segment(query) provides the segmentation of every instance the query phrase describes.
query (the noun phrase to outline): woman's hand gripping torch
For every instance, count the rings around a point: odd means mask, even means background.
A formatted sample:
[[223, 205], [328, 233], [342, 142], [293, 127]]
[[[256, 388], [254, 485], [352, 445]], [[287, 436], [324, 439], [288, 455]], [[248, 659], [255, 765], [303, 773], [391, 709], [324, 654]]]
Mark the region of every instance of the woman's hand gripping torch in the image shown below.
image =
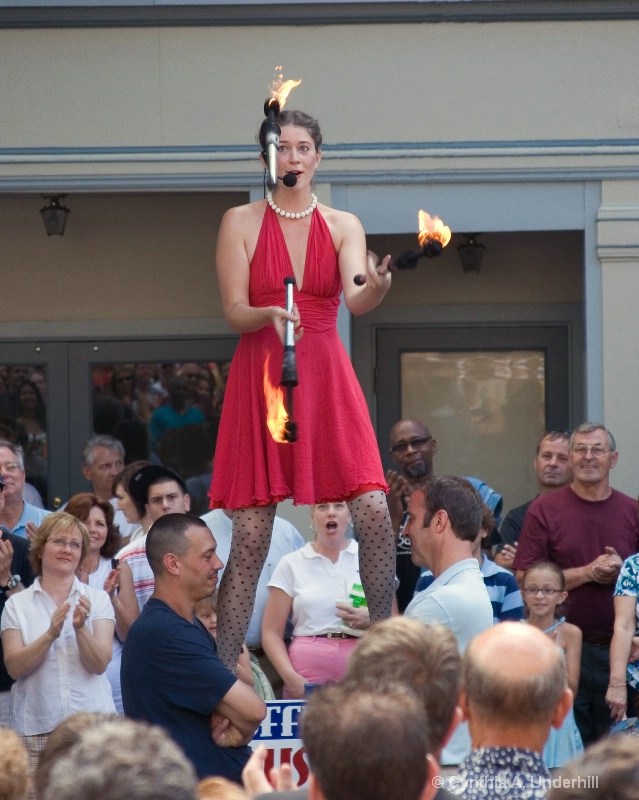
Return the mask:
[[[293, 388], [298, 385], [298, 378], [295, 347], [295, 326], [293, 320], [286, 320], [285, 327], [284, 350], [282, 367], [281, 386], [286, 387], [286, 409], [288, 418], [284, 427], [284, 440], [291, 443], [297, 441], [297, 423], [293, 421]], [[294, 306], [293, 299], [293, 291], [295, 283], [295, 277], [285, 277], [284, 281], [286, 292], [286, 312], [292, 315]]]

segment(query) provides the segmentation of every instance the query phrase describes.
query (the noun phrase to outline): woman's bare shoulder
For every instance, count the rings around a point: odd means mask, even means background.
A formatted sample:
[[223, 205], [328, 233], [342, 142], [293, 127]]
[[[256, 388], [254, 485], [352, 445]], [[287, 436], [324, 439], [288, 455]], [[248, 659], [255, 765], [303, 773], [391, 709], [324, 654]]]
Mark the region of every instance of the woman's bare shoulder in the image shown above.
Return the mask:
[[223, 223], [228, 226], [234, 227], [253, 223], [262, 219], [266, 205], [264, 200], [258, 201], [239, 206], [232, 207], [225, 212], [223, 218]]
[[342, 244], [351, 241], [357, 241], [357, 238], [363, 236], [363, 229], [361, 223], [357, 217], [352, 213], [334, 209], [330, 207], [322, 205], [317, 205], [331, 233], [332, 238], [336, 248], [339, 252]]
[[338, 227], [347, 229], [352, 226], [362, 227], [358, 218], [352, 213], [332, 208], [318, 203], [318, 208], [322, 215], [329, 225], [334, 225]]

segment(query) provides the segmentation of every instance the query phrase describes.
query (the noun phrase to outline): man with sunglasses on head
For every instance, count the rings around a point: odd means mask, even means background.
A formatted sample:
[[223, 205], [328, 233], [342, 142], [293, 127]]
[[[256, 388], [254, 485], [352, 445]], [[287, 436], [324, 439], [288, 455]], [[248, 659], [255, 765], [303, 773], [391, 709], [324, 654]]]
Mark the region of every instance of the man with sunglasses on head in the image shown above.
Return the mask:
[[571, 484], [536, 499], [527, 511], [513, 566], [520, 581], [524, 570], [541, 561], [552, 561], [564, 570], [569, 598], [565, 619], [581, 628], [583, 636], [579, 689], [574, 704], [575, 717], [585, 746], [608, 734], [611, 725], [610, 712], [605, 700], [609, 679], [609, 656], [614, 624], [613, 590], [623, 560], [639, 551], [639, 529], [636, 500], [610, 487], [610, 471], [615, 467], [619, 456], [613, 436], [602, 424], [585, 423], [575, 428], [570, 441], [570, 460], [573, 476]]
[[416, 585], [422, 570], [412, 562], [410, 540], [402, 534], [406, 521], [406, 513], [408, 498], [421, 480], [433, 474], [433, 459], [437, 451], [437, 443], [427, 427], [416, 419], [402, 419], [393, 426], [390, 433], [390, 455], [398, 470], [388, 470], [385, 477], [390, 489], [387, 497], [393, 530], [396, 536], [396, 574], [399, 580], [397, 595], [398, 607], [402, 613], [413, 597]]

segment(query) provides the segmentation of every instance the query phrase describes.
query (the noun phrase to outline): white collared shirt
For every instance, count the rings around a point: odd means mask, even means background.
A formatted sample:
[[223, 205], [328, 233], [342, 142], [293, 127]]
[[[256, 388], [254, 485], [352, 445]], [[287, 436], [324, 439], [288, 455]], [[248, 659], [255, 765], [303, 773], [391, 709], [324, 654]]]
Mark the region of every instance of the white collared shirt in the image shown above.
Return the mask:
[[[49, 732], [65, 719], [79, 711], [111, 713], [115, 712], [110, 685], [105, 675], [96, 675], [88, 671], [81, 662], [72, 619], [74, 609], [81, 595], [86, 595], [90, 602], [90, 611], [86, 624], [91, 631], [94, 620], [115, 618], [110, 599], [105, 591], [94, 589], [75, 578], [69, 597], [71, 608], [66, 617], [61, 634], [51, 646], [43, 661], [30, 673], [18, 679], [12, 688], [13, 709], [12, 726], [20, 735], [35, 735]], [[40, 579], [36, 578], [32, 586], [11, 596], [6, 603], [1, 622], [1, 630], [20, 629], [25, 646], [32, 643], [48, 630], [56, 605], [41, 587]]]
[[295, 552], [283, 557], [276, 568], [267, 586], [281, 589], [293, 599], [291, 615], [294, 627], [293, 636], [312, 636], [340, 630], [341, 619], [336, 615], [336, 602], [347, 598], [353, 584], [361, 584], [358, 554], [358, 544], [353, 540], [349, 540], [346, 548], [340, 552], [337, 562], [333, 563], [330, 559], [316, 552], [310, 542]]

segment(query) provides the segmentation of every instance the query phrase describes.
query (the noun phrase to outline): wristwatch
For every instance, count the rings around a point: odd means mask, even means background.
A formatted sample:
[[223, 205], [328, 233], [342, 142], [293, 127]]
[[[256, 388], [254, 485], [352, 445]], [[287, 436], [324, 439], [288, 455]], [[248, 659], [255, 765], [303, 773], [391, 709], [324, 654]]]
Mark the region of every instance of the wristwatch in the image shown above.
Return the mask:
[[21, 581], [21, 575], [17, 574], [11, 577], [7, 585], [0, 587], [0, 591], [5, 592], [10, 591], [15, 589]]

